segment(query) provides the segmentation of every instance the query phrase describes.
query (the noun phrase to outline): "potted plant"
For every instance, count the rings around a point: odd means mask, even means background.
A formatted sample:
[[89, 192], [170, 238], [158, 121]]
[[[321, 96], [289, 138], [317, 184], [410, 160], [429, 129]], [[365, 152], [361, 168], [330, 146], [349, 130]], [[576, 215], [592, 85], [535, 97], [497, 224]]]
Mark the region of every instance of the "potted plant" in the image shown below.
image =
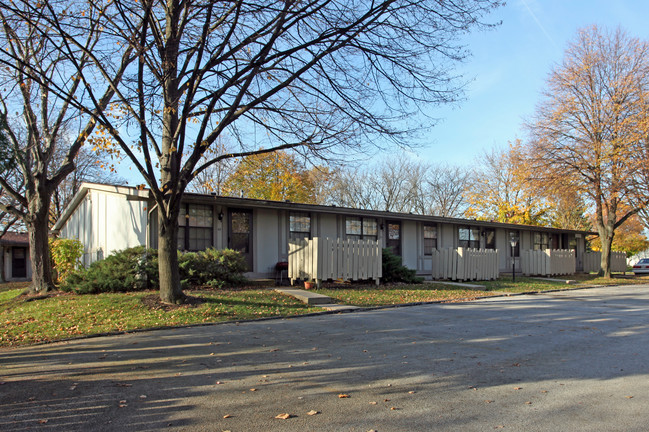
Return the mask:
[[304, 288], [308, 290], [313, 288], [314, 286], [314, 282], [312, 281], [305, 281], [304, 284]]

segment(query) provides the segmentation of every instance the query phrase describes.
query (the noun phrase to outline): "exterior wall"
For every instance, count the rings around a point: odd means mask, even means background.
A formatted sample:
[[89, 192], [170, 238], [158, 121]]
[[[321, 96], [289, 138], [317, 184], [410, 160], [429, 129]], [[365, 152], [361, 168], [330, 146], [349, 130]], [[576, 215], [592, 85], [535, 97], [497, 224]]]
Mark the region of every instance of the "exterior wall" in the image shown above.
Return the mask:
[[419, 257], [418, 245], [423, 241], [418, 237], [417, 223], [412, 221], [405, 221], [401, 220], [401, 244], [402, 262], [404, 266], [413, 269], [418, 269], [418, 255]]
[[265, 276], [273, 274], [276, 263], [280, 261], [279, 250], [279, 232], [278, 227], [281, 227], [278, 211], [274, 210], [255, 209], [253, 212], [253, 272], [254, 276]]
[[317, 229], [315, 233], [311, 233], [317, 236], [322, 237], [336, 238], [342, 236], [344, 232], [342, 234], [339, 229], [338, 219], [337, 215], [333, 214], [318, 214], [317, 216], [318, 218]]
[[84, 249], [83, 263], [86, 265], [103, 258], [118, 250], [146, 244], [146, 228], [147, 206], [146, 201], [128, 201], [125, 195], [97, 190], [92, 190], [86, 196], [62, 228], [59, 235], [63, 238], [76, 239], [83, 243]]
[[447, 224], [441, 224], [439, 228], [438, 239], [438, 249], [447, 248], [452, 248], [456, 247], [456, 237], [457, 227], [453, 225]]

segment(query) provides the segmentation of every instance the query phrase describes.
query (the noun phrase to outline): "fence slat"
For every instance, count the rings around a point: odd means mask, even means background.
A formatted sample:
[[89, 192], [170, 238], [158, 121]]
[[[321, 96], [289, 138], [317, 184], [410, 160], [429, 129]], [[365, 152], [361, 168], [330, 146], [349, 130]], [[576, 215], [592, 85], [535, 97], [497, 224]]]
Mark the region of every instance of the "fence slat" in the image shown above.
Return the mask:
[[379, 241], [345, 239], [347, 240], [314, 237], [313, 239], [289, 240], [288, 274], [292, 284], [297, 279], [314, 280], [319, 281], [332, 279], [353, 280], [359, 280], [373, 279], [377, 281], [382, 277], [382, 251]]

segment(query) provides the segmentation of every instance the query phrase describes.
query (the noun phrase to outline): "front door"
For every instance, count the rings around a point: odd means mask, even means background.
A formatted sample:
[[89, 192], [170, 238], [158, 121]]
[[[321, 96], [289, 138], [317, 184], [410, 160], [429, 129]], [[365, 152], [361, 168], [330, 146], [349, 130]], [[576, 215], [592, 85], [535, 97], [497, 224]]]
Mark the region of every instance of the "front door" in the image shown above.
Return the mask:
[[229, 210], [229, 225], [228, 248], [238, 251], [243, 255], [247, 262], [249, 271], [253, 271], [252, 237], [252, 211], [248, 210]]
[[400, 236], [401, 228], [401, 223], [398, 221], [387, 221], [387, 234], [386, 247], [390, 249], [396, 255], [401, 256], [401, 234]]
[[26, 248], [14, 247], [12, 251], [12, 278], [26, 278], [27, 274], [26, 257]]

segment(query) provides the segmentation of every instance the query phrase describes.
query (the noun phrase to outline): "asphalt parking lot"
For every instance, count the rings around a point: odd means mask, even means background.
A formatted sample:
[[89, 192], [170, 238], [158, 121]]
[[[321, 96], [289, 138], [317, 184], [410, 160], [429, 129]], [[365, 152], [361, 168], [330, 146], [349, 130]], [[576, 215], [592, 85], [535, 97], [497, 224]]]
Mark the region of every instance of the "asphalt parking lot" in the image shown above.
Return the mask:
[[[0, 351], [0, 430], [187, 431], [476, 431], [499, 430], [526, 431], [646, 431], [649, 425], [649, 286], [626, 286], [496, 298], [462, 304], [438, 304], [306, 317], [143, 332]], [[274, 418], [282, 413], [291, 415], [286, 419]]]

